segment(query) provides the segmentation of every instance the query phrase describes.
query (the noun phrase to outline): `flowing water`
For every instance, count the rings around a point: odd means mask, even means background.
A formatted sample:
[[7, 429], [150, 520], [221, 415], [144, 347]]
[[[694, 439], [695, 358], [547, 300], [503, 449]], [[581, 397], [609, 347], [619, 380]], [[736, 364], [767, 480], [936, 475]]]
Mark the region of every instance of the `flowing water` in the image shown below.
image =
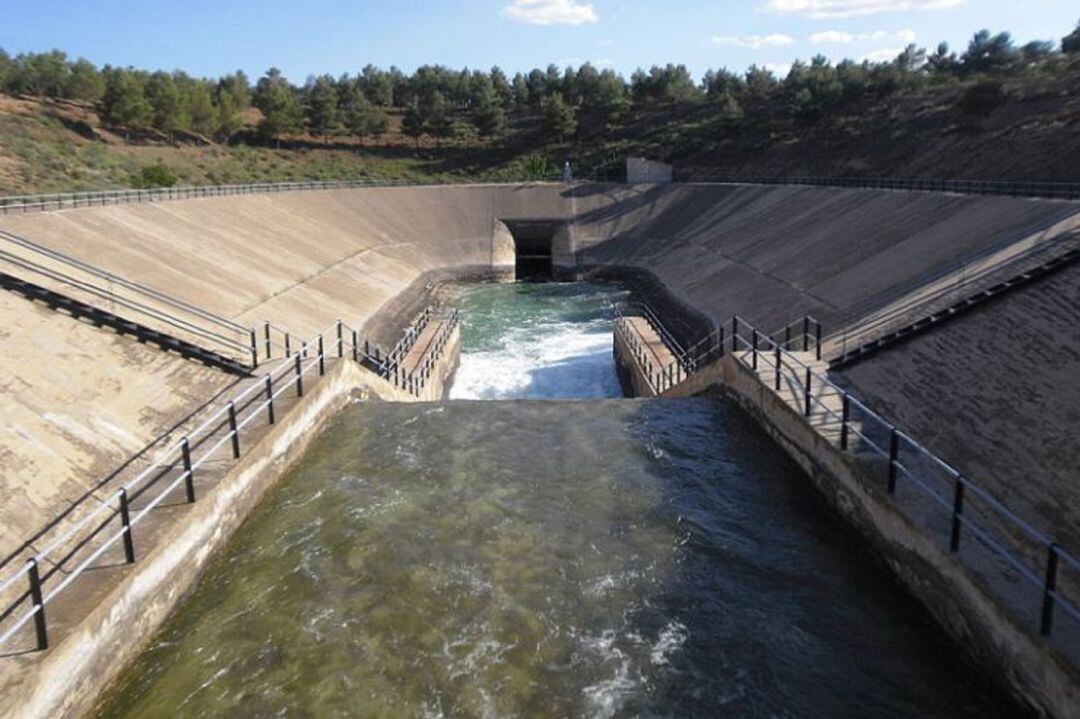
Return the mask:
[[453, 302], [462, 312], [462, 347], [461, 362], [450, 391], [450, 399], [545, 399], [618, 397], [622, 395], [612, 359], [613, 333], [611, 304], [628, 293], [613, 285], [551, 283], [543, 284], [483, 284], [458, 288], [453, 294]]
[[[708, 717], [1013, 717], [1012, 708], [972, 676], [926, 618], [894, 586], [816, 499], [805, 476], [740, 411], [721, 399], [698, 399], [635, 401], [617, 399], [499, 402], [456, 401], [427, 405], [356, 403], [341, 413], [245, 524], [227, 551], [111, 697], [101, 716]], [[467, 316], [462, 373], [453, 392], [465, 396], [569, 394], [567, 384], [547, 385], [547, 360], [581, 393], [611, 393], [613, 375], [598, 370], [599, 336], [611, 332], [602, 307], [612, 289], [547, 286], [540, 288], [470, 289], [460, 299], [465, 309], [496, 306], [501, 292], [520, 317], [495, 329]], [[563, 337], [561, 355], [546, 356], [533, 337]]]

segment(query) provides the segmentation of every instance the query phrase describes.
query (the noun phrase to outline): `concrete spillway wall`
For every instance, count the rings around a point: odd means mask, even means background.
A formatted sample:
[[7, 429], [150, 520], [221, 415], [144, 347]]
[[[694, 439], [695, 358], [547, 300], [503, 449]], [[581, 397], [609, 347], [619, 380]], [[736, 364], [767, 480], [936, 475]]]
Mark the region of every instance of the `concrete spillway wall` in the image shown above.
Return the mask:
[[[0, 227], [249, 326], [268, 319], [305, 339], [339, 317], [379, 338], [392, 333], [378, 321], [380, 314], [408, 314], [408, 290], [430, 278], [506, 266], [505, 223], [520, 220], [567, 222], [554, 262], [564, 268], [615, 267], [648, 273], [687, 306], [717, 322], [737, 312], [763, 327], [780, 326], [805, 313], [816, 314], [831, 330], [873, 308], [880, 299], [922, 284], [942, 271], [1027, 238], [1053, 241], [1046, 229], [1067, 224], [1077, 215], [1077, 204], [1025, 199], [815, 188], [720, 185], [596, 185], [592, 184], [378, 188], [253, 195], [83, 209], [0, 218]], [[0, 445], [7, 469], [2, 488], [15, 500], [0, 506], [1, 551], [29, 533], [118, 464], [230, 381], [212, 372], [113, 335], [80, 328], [74, 322], [5, 295], [2, 311], [7, 332], [0, 338], [7, 388], [2, 399], [7, 432]], [[108, 367], [117, 379], [104, 380], [101, 367]]]
[[[538, 185], [358, 189], [201, 199], [2, 217], [0, 227], [249, 326], [268, 319], [305, 339], [339, 317], [376, 335], [392, 335], [387, 317], [406, 313], [413, 295], [438, 278], [495, 270], [507, 265], [506, 228], [519, 219], [565, 223], [553, 261], [566, 272], [604, 270], [645, 275], [690, 310], [717, 323], [737, 312], [762, 327], [777, 328], [808, 312], [835, 330], [944, 274], [1019, 244], [1050, 243], [1080, 224], [1080, 207], [1075, 203], [923, 193], [725, 185], [699, 186]], [[9, 550], [142, 447], [234, 380], [230, 377], [3, 294], [0, 298], [0, 356], [5, 376], [0, 453], [6, 467], [0, 489], [8, 499], [0, 507], [0, 550]], [[1000, 438], [1070, 421], [1069, 405], [1050, 405], [1053, 412], [1025, 431], [1015, 425], [1032, 417], [997, 413], [993, 433], [981, 430], [985, 404], [948, 401], [971, 392], [995, 393], [1006, 406], [1030, 384], [1043, 392], [1061, 381], [1051, 357], [1037, 357], [1022, 369], [1035, 383], [1012, 384], [1007, 373], [992, 387], [970, 382], [974, 361], [948, 384], [937, 383], [918, 362], [905, 364], [900, 384], [888, 380], [890, 361], [903, 348], [886, 352], [850, 376], [856, 385], [886, 402], [908, 429], [944, 455], [964, 442], [976, 442], [987, 467], [1011, 449]], [[980, 355], [988, 363], [1004, 342], [1011, 357], [1025, 356], [1024, 336], [1013, 332]], [[975, 428], [936, 448], [932, 439], [942, 423]], [[1050, 326], [1068, 357], [1080, 357], [1080, 337]], [[1033, 442], [1022, 464], [1043, 467], [1054, 448]], [[1061, 314], [1050, 293], [1023, 311]], [[971, 326], [960, 344], [980, 346], [982, 334]], [[947, 341], [922, 353], [962, 351]]]

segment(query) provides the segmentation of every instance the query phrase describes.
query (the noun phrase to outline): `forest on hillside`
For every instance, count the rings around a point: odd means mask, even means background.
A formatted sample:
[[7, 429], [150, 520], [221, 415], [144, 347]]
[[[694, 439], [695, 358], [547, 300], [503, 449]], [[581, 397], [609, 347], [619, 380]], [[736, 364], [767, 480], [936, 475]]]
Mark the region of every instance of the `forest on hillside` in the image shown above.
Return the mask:
[[104, 122], [120, 127], [196, 132], [225, 141], [243, 127], [242, 113], [251, 106], [262, 112], [257, 129], [264, 139], [273, 140], [305, 132], [317, 137], [380, 135], [388, 129], [387, 109], [404, 109], [403, 131], [407, 136], [449, 139], [462, 132], [461, 113], [480, 137], [499, 137], [507, 130], [507, 117], [517, 112], [541, 110], [548, 139], [559, 143], [573, 137], [580, 126], [603, 127], [619, 122], [632, 107], [708, 103], [719, 118], [734, 125], [753, 120], [747, 113], [784, 113], [811, 122], [841, 111], [846, 104], [869, 94], [879, 98], [920, 85], [978, 80], [962, 100], [969, 112], [982, 113], [1002, 100], [1001, 79], [1015, 74], [1052, 74], [1062, 72], [1080, 60], [1080, 24], [1059, 43], [1038, 40], [1018, 47], [1008, 33], [978, 32], [959, 55], [943, 44], [931, 51], [911, 44], [892, 62], [844, 61], [833, 65], [822, 56], [794, 64], [785, 78], [777, 78], [771, 71], [753, 65], [742, 75], [723, 69], [709, 71], [696, 83], [684, 65], [672, 64], [634, 72], [628, 81], [615, 71], [587, 64], [562, 69], [554, 65], [510, 77], [498, 67], [484, 71], [424, 65], [408, 76], [394, 66], [386, 70], [369, 65], [356, 74], [310, 76], [302, 86], [294, 85], [274, 67], [253, 84], [242, 71], [215, 79], [195, 78], [182, 71], [156, 71], [106, 66], [100, 69], [86, 59], [69, 60], [63, 51], [21, 54], [13, 58], [0, 48], [0, 87], [9, 94], [81, 100], [97, 105]]
[[[668, 160], [675, 154], [693, 165], [709, 164], [720, 150], [746, 164], [762, 148], [842, 131], [847, 120], [872, 114], [900, 124], [922, 111], [906, 98], [943, 95], [957, 115], [977, 122], [1009, 102], [1016, 87], [1080, 77], [1080, 23], [1062, 38], [1018, 45], [1008, 32], [979, 31], [958, 52], [942, 44], [930, 50], [912, 44], [888, 63], [847, 60], [834, 64], [822, 56], [794, 64], [784, 78], [756, 65], [741, 73], [716, 68], [697, 80], [679, 63], [637, 70], [629, 77], [588, 64], [563, 68], [553, 65], [511, 75], [496, 67], [486, 71], [423, 65], [410, 74], [368, 65], [354, 74], [313, 76], [296, 85], [274, 67], [253, 82], [240, 70], [218, 78], [196, 78], [184, 72], [95, 65], [84, 58], [72, 60], [60, 50], [11, 56], [0, 48], [0, 90], [11, 97], [75, 103], [93, 109], [102, 126], [136, 143], [141, 133], [156, 132], [170, 141], [179, 136], [232, 147], [289, 148], [314, 141], [330, 148], [337, 142], [376, 144], [398, 137], [416, 147], [475, 147], [487, 153], [446, 154], [440, 170], [474, 172], [480, 164], [506, 165], [510, 158], [526, 167], [530, 158], [518, 157], [540, 146], [551, 157], [574, 154], [597, 167], [643, 147]], [[1076, 82], [1057, 92], [1074, 95]], [[551, 168], [545, 155], [538, 170]]]

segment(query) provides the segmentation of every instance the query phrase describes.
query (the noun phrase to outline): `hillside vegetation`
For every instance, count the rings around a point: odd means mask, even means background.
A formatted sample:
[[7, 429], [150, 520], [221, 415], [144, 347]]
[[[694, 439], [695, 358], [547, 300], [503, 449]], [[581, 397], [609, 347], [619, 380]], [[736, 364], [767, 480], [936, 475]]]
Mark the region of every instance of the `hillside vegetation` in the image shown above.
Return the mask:
[[549, 67], [509, 77], [498, 67], [486, 72], [423, 66], [410, 75], [368, 66], [356, 75], [313, 77], [296, 87], [273, 68], [253, 85], [241, 71], [215, 80], [193, 78], [184, 73], [95, 66], [56, 51], [0, 58], [0, 194], [173, 184], [205, 184], [345, 178], [508, 180], [547, 175], [570, 159], [579, 175], [618, 179], [625, 156], [640, 155], [672, 162], [683, 178], [819, 175], [1080, 181], [1080, 26], [1059, 42], [1033, 42], [1018, 48], [1007, 33], [978, 32], [961, 54], [943, 45], [930, 52], [912, 45], [891, 62], [796, 63], [784, 79], [756, 66], [741, 74], [712, 70], [698, 83], [680, 64], [637, 71], [628, 81], [610, 69]]

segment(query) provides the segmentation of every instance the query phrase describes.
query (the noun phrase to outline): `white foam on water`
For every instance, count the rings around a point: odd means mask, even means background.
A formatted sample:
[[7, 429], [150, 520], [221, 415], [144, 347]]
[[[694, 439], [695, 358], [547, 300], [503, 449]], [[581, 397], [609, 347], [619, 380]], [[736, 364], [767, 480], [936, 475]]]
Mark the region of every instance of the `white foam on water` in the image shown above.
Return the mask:
[[608, 323], [594, 322], [580, 324], [561, 322], [510, 330], [503, 339], [502, 347], [493, 351], [463, 352], [450, 393], [450, 399], [557, 399], [619, 397], [621, 393], [612, 358], [613, 336]]
[[686, 626], [676, 620], [668, 623], [660, 633], [650, 652], [650, 658], [653, 665], [664, 665], [668, 664], [669, 657], [676, 651], [683, 646], [687, 638]]

